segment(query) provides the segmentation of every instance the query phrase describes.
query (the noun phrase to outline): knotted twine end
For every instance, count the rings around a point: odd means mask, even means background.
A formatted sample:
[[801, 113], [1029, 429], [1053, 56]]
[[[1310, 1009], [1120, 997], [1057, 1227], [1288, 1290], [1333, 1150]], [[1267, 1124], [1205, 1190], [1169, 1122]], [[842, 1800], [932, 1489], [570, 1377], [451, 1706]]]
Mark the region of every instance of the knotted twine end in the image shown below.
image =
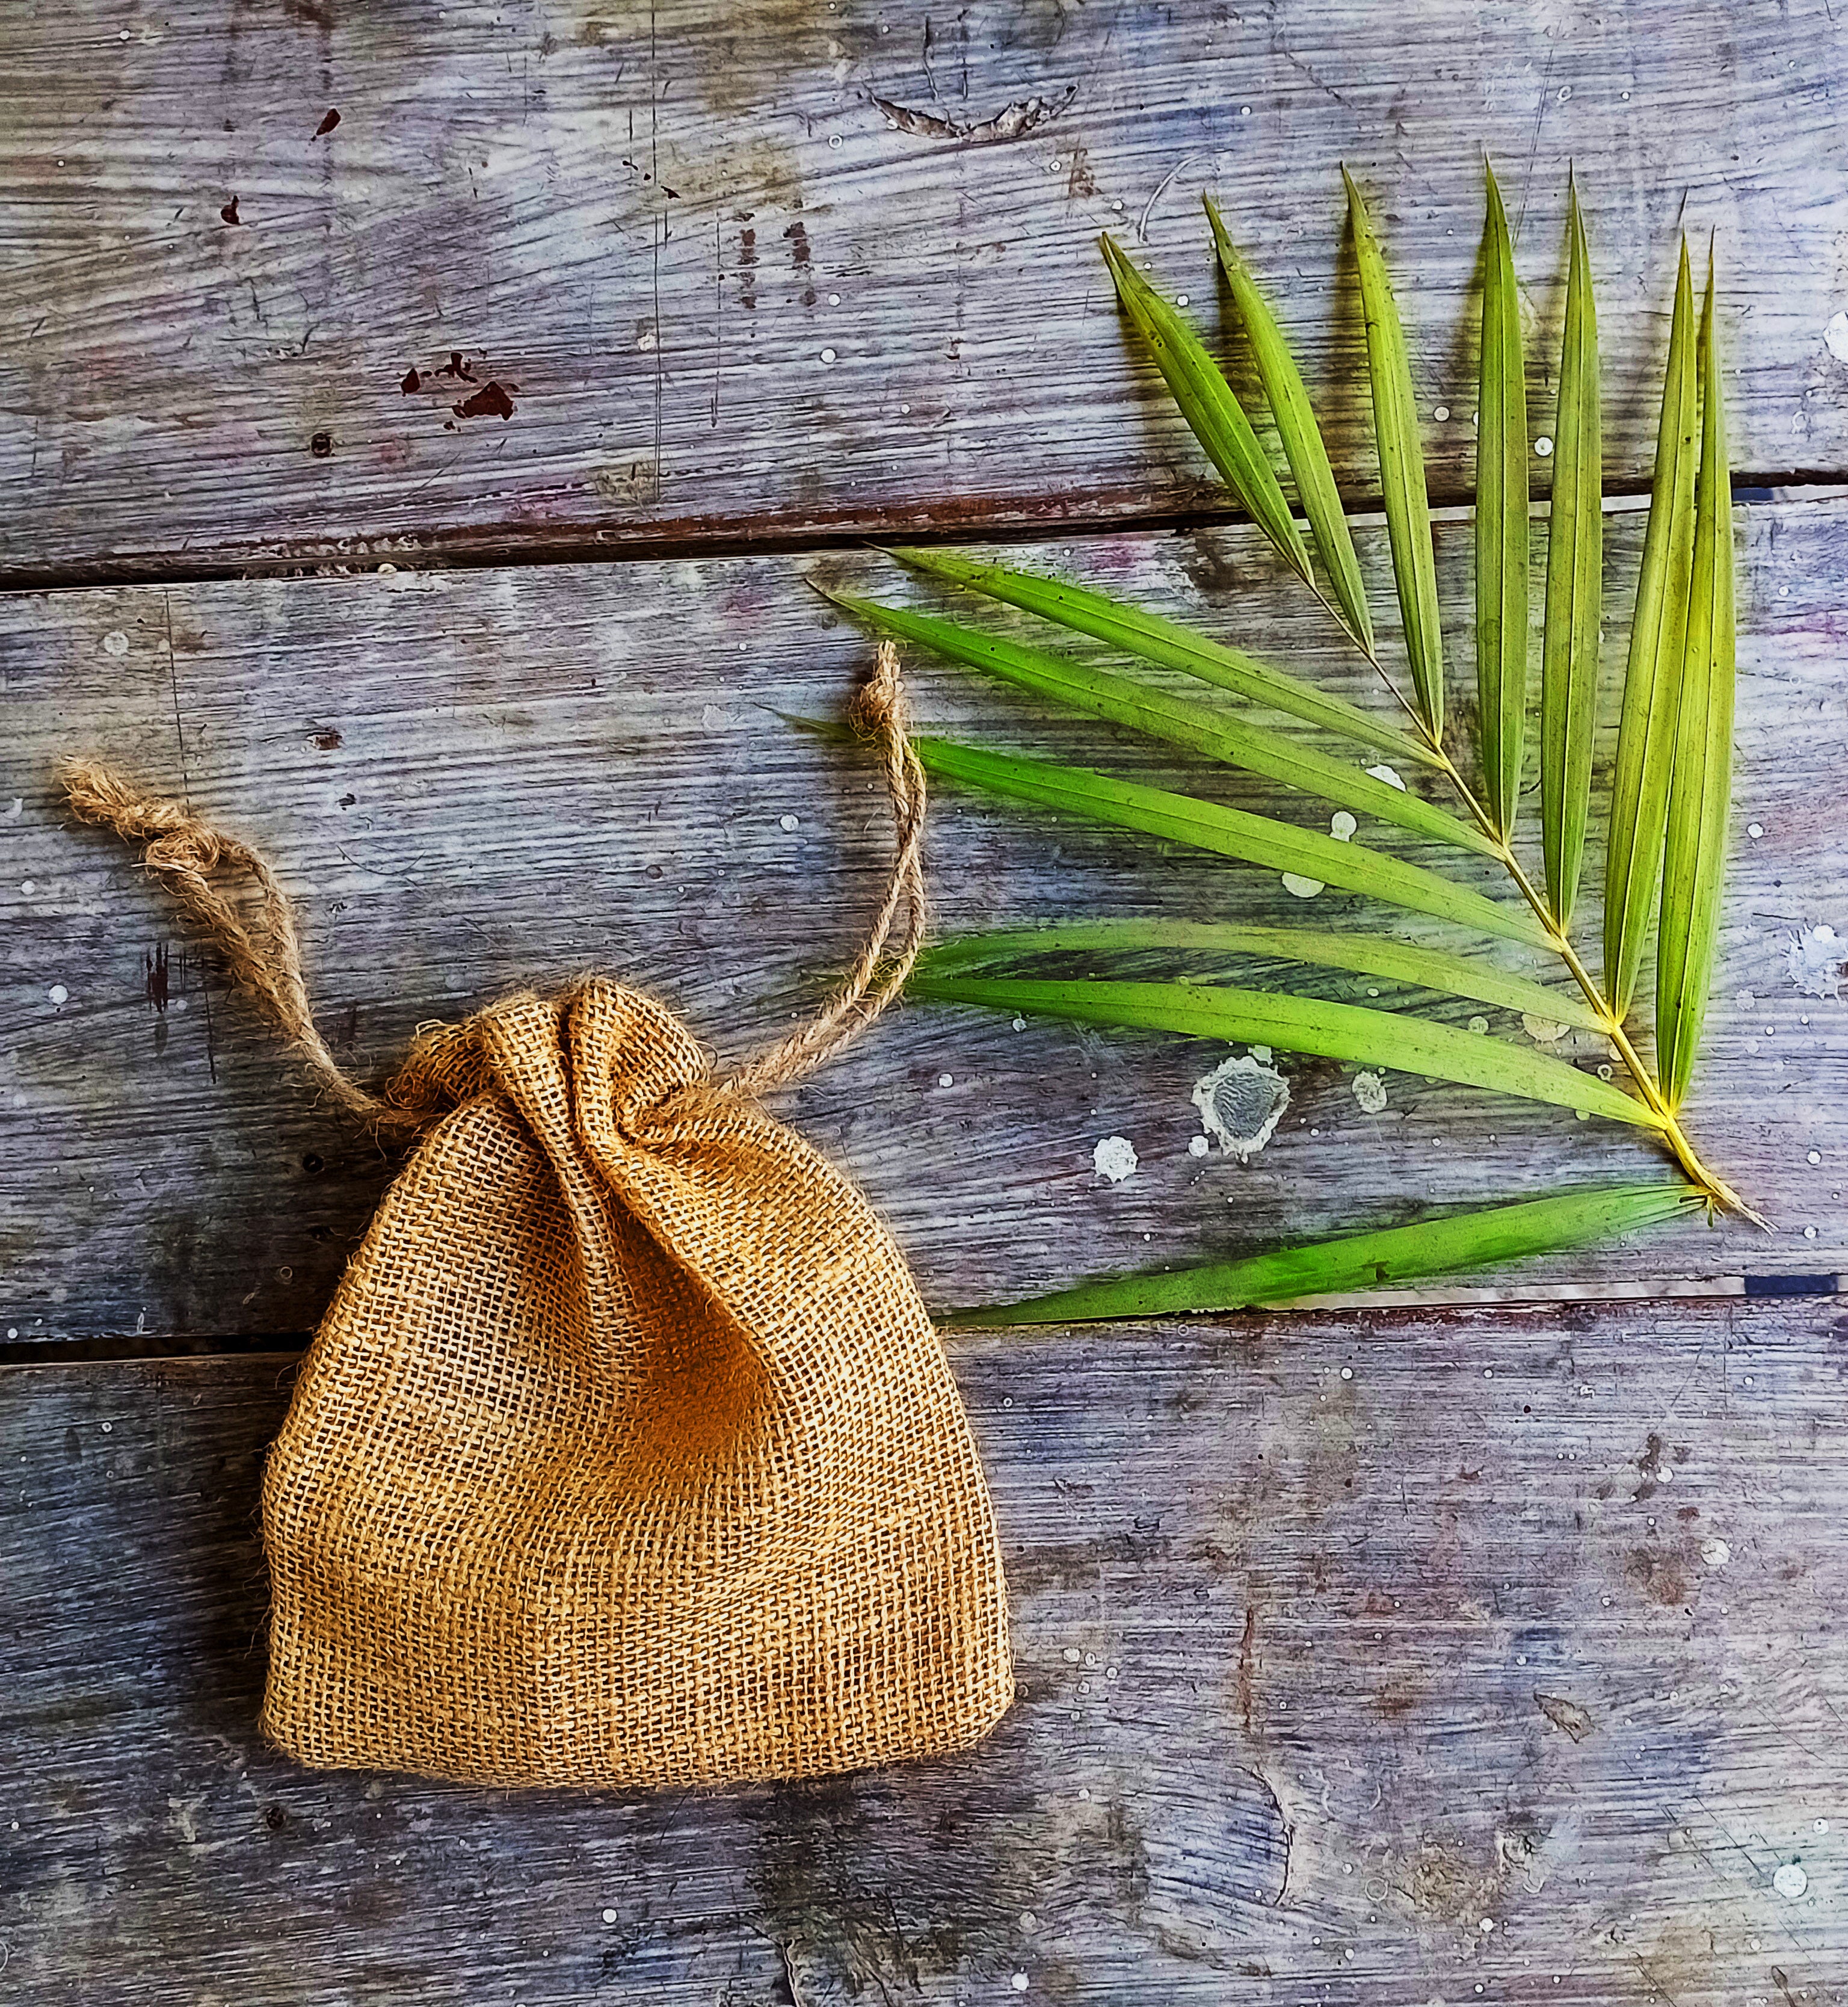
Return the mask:
[[[90, 759], [73, 758], [63, 765], [59, 776], [72, 810], [83, 820], [108, 828], [128, 841], [145, 843], [143, 866], [163, 883], [185, 914], [220, 946], [235, 982], [256, 1000], [287, 1040], [302, 1054], [337, 1105], [381, 1130], [406, 1130], [419, 1126], [420, 1118], [369, 1092], [341, 1071], [315, 1025], [302, 972], [299, 944], [291, 903], [260, 853], [204, 821], [185, 804], [142, 792], [119, 772]], [[210, 879], [220, 870], [248, 873], [260, 894], [256, 933]]]
[[[164, 884], [183, 912], [221, 948], [235, 982], [251, 995], [316, 1074], [336, 1104], [380, 1130], [401, 1136], [424, 1126], [428, 1111], [401, 1107], [365, 1088], [343, 1072], [316, 1026], [302, 974], [299, 941], [291, 903], [260, 853], [198, 817], [188, 804], [143, 792], [118, 771], [96, 760], [77, 757], [63, 764], [59, 778], [72, 809], [82, 820], [109, 829], [125, 841], [144, 845], [143, 866]], [[888, 640], [880, 641], [873, 671], [855, 697], [850, 716], [856, 732], [879, 741], [896, 830], [896, 855], [883, 899], [866, 945], [845, 982], [816, 1018], [767, 1052], [721, 1078], [716, 1084], [728, 1091], [754, 1096], [798, 1080], [870, 1023], [898, 996], [917, 957], [926, 920], [921, 848], [926, 798], [924, 775], [908, 742], [896, 648]], [[256, 884], [259, 905], [254, 931], [210, 880], [219, 872], [246, 873]], [[901, 902], [908, 911], [897, 956], [882, 973], [879, 966]]]

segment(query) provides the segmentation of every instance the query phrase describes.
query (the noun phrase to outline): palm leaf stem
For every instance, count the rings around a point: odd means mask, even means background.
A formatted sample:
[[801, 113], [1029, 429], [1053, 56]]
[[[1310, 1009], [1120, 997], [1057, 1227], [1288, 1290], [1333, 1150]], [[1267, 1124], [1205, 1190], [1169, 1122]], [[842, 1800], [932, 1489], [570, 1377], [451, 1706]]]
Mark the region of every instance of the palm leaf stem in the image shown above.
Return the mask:
[[1370, 665], [1410, 719], [1416, 735], [1432, 752], [1435, 764], [1474, 824], [1494, 845], [1495, 855], [1545, 930], [1550, 944], [1600, 1020], [1600, 1031], [1610, 1041], [1646, 1105], [1659, 1120], [1663, 1138], [1692, 1183], [1716, 1205], [1768, 1229], [1769, 1223], [1703, 1162], [1669, 1103], [1652, 1068], [1638, 1052], [1602, 989], [1554, 917], [1549, 901], [1526, 873], [1508, 838], [1498, 829], [1443, 745], [1441, 733], [1434, 735], [1380, 659], [1377, 651], [1357, 634], [1314, 582], [1307, 587], [1338, 626], [1344, 640]]

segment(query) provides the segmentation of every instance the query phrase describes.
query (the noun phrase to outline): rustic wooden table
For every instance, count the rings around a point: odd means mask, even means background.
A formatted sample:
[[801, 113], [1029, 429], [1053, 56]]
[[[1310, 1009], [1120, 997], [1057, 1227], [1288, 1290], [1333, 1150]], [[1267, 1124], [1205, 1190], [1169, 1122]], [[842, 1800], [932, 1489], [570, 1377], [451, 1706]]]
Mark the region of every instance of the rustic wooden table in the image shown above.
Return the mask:
[[[1848, 925], [1848, 46], [1829, 1], [16, 5], [0, 22], [0, 1998], [51, 2004], [468, 2002], [1824, 2002], [1848, 1997], [1848, 1011], [1793, 980], [1797, 929]], [[1401, 281], [1452, 603], [1467, 604], [1469, 327], [1485, 148], [1516, 228], [1535, 331], [1532, 414], [1547, 429], [1565, 184], [1576, 162], [1601, 286], [1611, 598], [1625, 604], [1639, 545], [1677, 220], [1718, 230], [1741, 563], [1740, 760], [1731, 906], [1693, 1125], [1776, 1230], [1700, 1225], [1421, 1300], [952, 1342], [990, 1469], [1010, 1569], [1021, 1698], [966, 1758], [833, 1783], [653, 1798], [474, 1790], [304, 1772], [267, 1751], [256, 1724], [265, 1578], [253, 1518], [294, 1363], [390, 1172], [365, 1138], [319, 1107], [118, 848], [61, 810], [60, 753], [95, 750], [264, 846], [299, 900], [324, 1021], [362, 1070], [383, 1067], [419, 1023], [591, 965], [670, 998], [727, 1053], [786, 1018], [855, 936], [884, 865], [876, 782], [852, 755], [792, 732], [779, 714], [835, 711], [866, 654], [808, 580], [889, 577], [864, 543], [1004, 534], [1065, 565], [1352, 686], [1127, 346], [1092, 239], [1136, 233], [1211, 320], [1215, 292], [1197, 209], [1215, 191], [1298, 332], [1382, 592], [1350, 274], [1340, 261], [1338, 161], [1372, 192]], [[779, 1106], [872, 1195], [939, 1306], [1404, 1216], [1568, 1173], [1648, 1175], [1647, 1146], [1615, 1130], [1398, 1076], [1363, 1114], [1348, 1069], [1287, 1060], [1289, 1120], [1244, 1167], [1189, 1155], [1201, 1048], [908, 1007]], [[946, 927], [1078, 908], [1283, 916], [1268, 876], [950, 796], [930, 840]], [[918, 703], [1005, 742], [1171, 771], [1145, 749], [914, 663]], [[1112, 1185], [1092, 1168], [1099, 1138], [1130, 1138], [1141, 1159]]]

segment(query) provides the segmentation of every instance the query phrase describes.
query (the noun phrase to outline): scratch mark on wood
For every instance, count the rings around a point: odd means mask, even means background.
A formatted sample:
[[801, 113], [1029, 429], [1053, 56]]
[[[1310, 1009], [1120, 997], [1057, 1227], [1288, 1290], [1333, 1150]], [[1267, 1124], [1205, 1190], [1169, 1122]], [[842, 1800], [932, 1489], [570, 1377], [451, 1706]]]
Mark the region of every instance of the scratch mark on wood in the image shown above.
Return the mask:
[[[661, 304], [661, 259], [666, 235], [665, 210], [656, 203], [651, 249], [651, 288], [655, 335], [654, 356], [654, 503], [661, 501], [663, 478], [665, 405], [665, 342]], [[657, 12], [651, 5], [649, 17], [650, 67], [650, 175], [658, 189], [658, 109], [661, 90], [658, 49]]]
[[915, 136], [949, 139], [968, 146], [1014, 139], [1057, 118], [1073, 101], [1078, 87], [1074, 84], [1057, 101], [1038, 97], [1010, 103], [989, 119], [972, 123], [905, 106], [875, 93], [869, 93], [871, 101], [898, 129]]
[[[166, 648], [168, 658], [172, 711], [184, 802], [190, 811], [191, 805], [189, 767], [182, 717], [171, 607], [171, 593], [162, 593]], [[209, 1079], [216, 1085], [215, 1032], [209, 981], [203, 972], [199, 986], [203, 1004]]]
[[1582, 1741], [1596, 1726], [1593, 1718], [1586, 1709], [1565, 1697], [1535, 1690], [1533, 1695], [1535, 1703], [1546, 1720], [1576, 1743]]

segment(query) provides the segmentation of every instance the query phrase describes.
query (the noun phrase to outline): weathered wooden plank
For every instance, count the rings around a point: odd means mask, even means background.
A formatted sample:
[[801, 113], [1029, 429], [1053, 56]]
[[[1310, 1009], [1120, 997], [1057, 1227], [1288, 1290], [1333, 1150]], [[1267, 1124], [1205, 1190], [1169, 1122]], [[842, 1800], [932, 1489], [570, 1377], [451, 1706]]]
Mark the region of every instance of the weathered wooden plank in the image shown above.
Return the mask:
[[[0, 1337], [117, 1332], [298, 1333], [311, 1329], [390, 1171], [369, 1141], [326, 1112], [112, 838], [70, 825], [52, 782], [57, 756], [83, 747], [121, 760], [262, 845], [298, 897], [323, 1021], [354, 1068], [387, 1066], [423, 1020], [460, 1016], [506, 989], [601, 966], [661, 993], [728, 1055], [766, 1041], [855, 944], [887, 861], [889, 829], [869, 760], [793, 731], [779, 715], [837, 713], [867, 649], [809, 590], [796, 561], [739, 560], [104, 590], [0, 601], [0, 656], [11, 732], [0, 776], [0, 1016], [9, 1148], [0, 1159]], [[1659, 1160], [1637, 1132], [1392, 1074], [1384, 1113], [1360, 1112], [1351, 1068], [1282, 1059], [1293, 1099], [1275, 1139], [1249, 1162], [1192, 1156], [1193, 1085], [1223, 1053], [1185, 1039], [1090, 1032], [922, 1005], [901, 1010], [779, 1105], [861, 1183], [901, 1235], [934, 1304], [968, 1303], [1145, 1265], [1211, 1258], [1578, 1178], [1645, 1176]], [[1740, 715], [1732, 891], [1691, 1127], [1779, 1231], [1690, 1227], [1532, 1272], [1577, 1284], [1848, 1269], [1841, 1135], [1848, 1013], [1792, 982], [1788, 947], [1803, 924], [1848, 928], [1839, 580], [1848, 556], [1848, 503], [1742, 511]], [[1331, 892], [1305, 905], [1271, 874], [943, 791], [929, 848], [940, 929], [1081, 911], [1399, 926], [1387, 910]], [[1108, 538], [1030, 552], [1274, 652], [1360, 701], [1375, 703], [1245, 534]], [[911, 662], [919, 715], [947, 728], [1190, 786], [1327, 828], [1314, 803], [1005, 695], [919, 658]], [[1613, 517], [1607, 769], [1639, 517]], [[1447, 600], [1466, 594], [1467, 524], [1438, 531]], [[1114, 1186], [1093, 1170], [1094, 1145], [1115, 1134], [1135, 1146], [1141, 1168]], [[906, 591], [895, 567], [830, 559], [829, 574]], [[1323, 973], [1305, 986], [1363, 1001], [1374, 985]], [[1362, 560], [1378, 578], [1382, 538], [1366, 531]], [[1409, 853], [1467, 877], [1470, 859]], [[1496, 1035], [1524, 1036], [1518, 1020], [1487, 1012]]]
[[1582, 2007], [1839, 2001], [1848, 1962], [1845, 1914], [1842, 1487], [1848, 1319], [1811, 1307], [1702, 1305], [1288, 1318], [959, 1343], [953, 1353], [992, 1475], [1009, 1559], [1021, 1699], [987, 1746], [962, 1759], [815, 1785], [657, 1798], [500, 1794], [294, 1769], [257, 1739], [265, 1585], [253, 1520], [259, 1458], [287, 1399], [287, 1367], [261, 1358], [0, 1372], [0, 1554], [9, 1594], [0, 1645], [0, 1928], [9, 1998], [149, 2007], [643, 1998], [667, 2002], [1011, 1998], [1089, 2002], [1550, 2001]]
[[153, 17], [92, 1], [8, 9], [0, 48], [14, 91], [0, 140], [5, 282], [0, 290], [0, 566], [15, 580], [446, 553], [1129, 517], [1199, 507], [1204, 464], [1124, 342], [1092, 238], [1102, 227], [1146, 237], [1166, 282], [1218, 319], [1197, 196], [1214, 189], [1331, 397], [1338, 467], [1367, 485], [1352, 283], [1338, 286], [1338, 161], [1367, 182], [1398, 266], [1439, 495], [1458, 497], [1473, 478], [1469, 318], [1485, 149], [1504, 175], [1532, 314], [1535, 431], [1549, 426], [1567, 161], [1577, 162], [1602, 295], [1610, 476], [1633, 486], [1646, 474], [1676, 224], [1718, 230], [1735, 393], [1735, 464], [1762, 471], [1848, 468], [1848, 403], [1823, 330], [1843, 305], [1848, 185], [1836, 136], [1847, 49], [1829, 1], [1615, 0], [1596, 9], [1535, 0], [1465, 15], [1437, 0], [1377, 10], [1289, 1], [1258, 10], [905, 4], [605, 6], [570, 0], [425, 10], [186, 0]]

